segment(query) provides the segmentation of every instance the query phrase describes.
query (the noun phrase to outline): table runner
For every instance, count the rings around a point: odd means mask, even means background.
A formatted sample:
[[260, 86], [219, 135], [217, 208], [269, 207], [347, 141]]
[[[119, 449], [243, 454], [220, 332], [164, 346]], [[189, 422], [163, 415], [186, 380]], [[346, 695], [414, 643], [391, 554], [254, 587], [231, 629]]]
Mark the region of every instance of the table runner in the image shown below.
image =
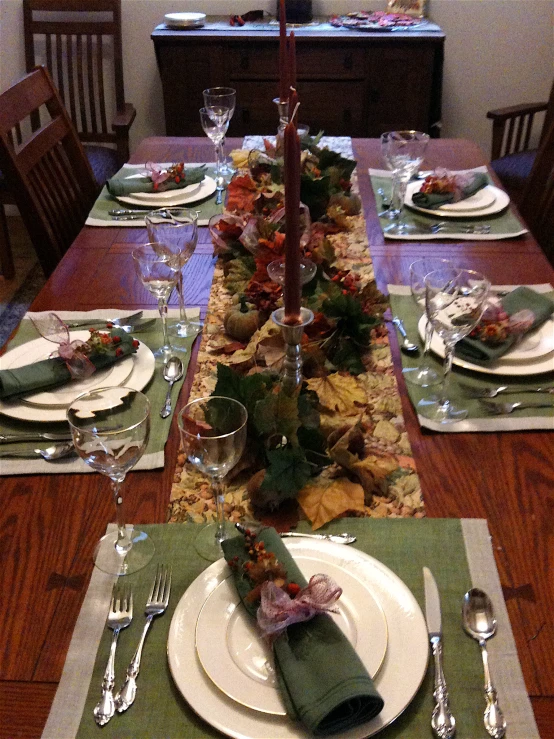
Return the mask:
[[[498, 635], [489, 642], [490, 661], [501, 704], [506, 715], [509, 739], [535, 739], [539, 736], [526, 692], [493, 555], [486, 521], [477, 519], [370, 520], [366, 519], [343, 519], [326, 526], [328, 532], [350, 531], [358, 537], [356, 547], [381, 561], [395, 572], [413, 592], [420, 605], [424, 607], [422, 567], [429, 566], [436, 578], [441, 597], [443, 619], [445, 671], [458, 728], [457, 739], [476, 739], [487, 736], [482, 721], [484, 705], [482, 664], [478, 645], [462, 631], [460, 617], [463, 593], [471, 586], [484, 588], [492, 598], [498, 622]], [[121, 633], [116, 660], [116, 685], [120, 685], [144, 623], [141, 612], [158, 562], [173, 563], [173, 587], [168, 612], [154, 623], [145, 645], [136, 702], [125, 714], [116, 716], [102, 729], [95, 725], [91, 711], [100, 694], [101, 677], [105, 667], [111, 634], [104, 626], [114, 578], [95, 569], [74, 632], [60, 683], [42, 739], [112, 737], [119, 739], [194, 739], [222, 736], [197, 717], [180, 695], [170, 676], [165, 653], [171, 617], [184, 591], [207, 565], [195, 552], [192, 542], [199, 528], [191, 524], [143, 526], [156, 543], [156, 557], [144, 570], [126, 579], [134, 589], [135, 617], [131, 626]], [[430, 661], [425, 679], [413, 702], [399, 718], [378, 735], [384, 739], [415, 739], [431, 736], [430, 719], [434, 703], [432, 692], [433, 667]]]
[[[469, 379], [471, 384], [480, 387], [491, 387], [507, 384], [525, 385], [533, 388], [554, 381], [554, 376], [552, 372], [531, 376], [512, 376], [479, 373], [466, 370], [454, 364], [449, 382], [449, 397], [458, 405], [469, 410], [469, 416], [465, 420], [452, 423], [441, 424], [426, 418], [418, 412], [418, 419], [421, 426], [440, 432], [490, 432], [520, 430], [554, 430], [554, 405], [550, 408], [536, 408], [519, 410], [511, 414], [496, 416], [488, 414], [482, 410], [478, 400], [466, 397], [458, 384], [458, 380], [465, 381]], [[407, 333], [411, 340], [419, 339], [420, 347], [424, 347], [417, 328], [421, 313], [415, 304], [409, 286], [388, 285], [393, 314], [399, 316], [404, 322]], [[421, 388], [406, 382], [405, 386], [415, 409], [421, 399], [437, 394], [437, 386]], [[409, 357], [401, 353], [402, 367], [417, 367], [421, 362], [422, 353], [417, 357]], [[521, 394], [500, 395], [496, 400], [512, 401], [529, 399], [529, 395]], [[442, 360], [431, 352], [429, 360], [432, 367], [441, 373], [443, 364]], [[554, 295], [552, 286], [548, 284], [528, 286], [540, 292]], [[510, 290], [515, 286], [493, 286], [493, 290]], [[554, 358], [552, 365], [554, 371]]]
[[[472, 216], [466, 216], [458, 218], [444, 218], [448, 223], [454, 226], [461, 221], [478, 224], [482, 221], [492, 226], [489, 234], [469, 234], [461, 232], [431, 234], [421, 233], [392, 236], [383, 230], [392, 222], [384, 217], [380, 218], [380, 224], [386, 238], [398, 239], [402, 241], [419, 241], [438, 240], [442, 242], [446, 239], [477, 241], [495, 240], [520, 236], [528, 232], [508, 205], [508, 209], [498, 213], [479, 217], [479, 212], [475, 212]], [[381, 210], [382, 197], [377, 192], [379, 188], [383, 189], [388, 199], [391, 189], [391, 175], [390, 171], [369, 168], [371, 184], [373, 188], [378, 209]], [[440, 221], [440, 217], [430, 215], [405, 207], [402, 214], [402, 221], [408, 224], [418, 226], [426, 225], [430, 226]], [[487, 169], [484, 165], [467, 171], [487, 173]], [[494, 184], [490, 178], [489, 183]]]
[[[151, 429], [150, 439], [145, 453], [133, 469], [138, 470], [156, 469], [164, 466], [164, 448], [171, 425], [171, 416], [166, 419], [161, 419], [158, 411], [162, 406], [167, 389], [167, 384], [161, 374], [160, 367], [156, 366], [154, 374], [144, 390], [152, 404]], [[1, 475], [32, 474], [88, 473], [94, 471], [79, 457], [73, 456], [50, 462], [40, 459], [17, 459], [1, 458], [0, 463], [0, 471]], [[19, 431], [53, 431], [62, 432], [67, 430], [66, 422], [48, 423], [36, 423], [21, 421], [0, 414], [0, 434]], [[62, 319], [73, 320], [114, 317], [118, 315], [128, 315], [130, 311], [103, 309], [86, 312], [60, 311], [55, 312]], [[8, 346], [8, 350], [39, 337], [38, 333], [31, 322], [30, 317], [42, 314], [27, 313], [20, 325], [17, 333]], [[154, 351], [162, 344], [161, 320], [157, 320], [153, 330], [138, 333], [137, 338]], [[183, 379], [174, 385], [172, 396], [175, 401], [182, 385], [190, 357], [190, 349], [194, 339], [179, 339], [179, 346], [188, 346], [189, 352], [182, 356], [184, 367]], [[49, 442], [9, 443], [14, 450], [46, 447]], [[143, 314], [144, 318], [154, 318], [160, 315], [156, 310], [144, 310]], [[198, 318], [199, 310], [193, 308], [186, 311], [190, 318]], [[178, 317], [179, 313], [177, 309], [169, 309], [169, 321]]]
[[[368, 431], [364, 434], [364, 448], [366, 459], [373, 458], [382, 464], [375, 475], [378, 480], [370, 491], [367, 482], [362, 502], [354, 502], [355, 492], [360, 493], [359, 485], [351, 483], [350, 495], [339, 512], [348, 515], [356, 511], [361, 515], [375, 517], [400, 516], [424, 516], [424, 506], [414, 461], [403, 420], [400, 396], [395, 378], [386, 329], [383, 325], [375, 329], [369, 349], [364, 351], [364, 364], [366, 371], [356, 376], [343, 373], [334, 377], [335, 383], [362, 398], [352, 412], [340, 414], [325, 410], [325, 423], [336, 430], [337, 426], [352, 427], [359, 420]], [[244, 351], [228, 353], [224, 349], [233, 340], [226, 338], [223, 326], [225, 314], [232, 305], [233, 296], [226, 287], [224, 266], [220, 259], [215, 267], [206, 320], [198, 357], [197, 368], [190, 394], [191, 399], [209, 395], [215, 390], [217, 363], [228, 365], [240, 371], [241, 364], [267, 328], [262, 327], [253, 337]], [[215, 514], [213, 500], [206, 479], [179, 455], [171, 496], [170, 522], [181, 522], [190, 520], [196, 523], [213, 520]], [[369, 291], [374, 290], [375, 302], [386, 301], [377, 291], [367, 237], [365, 219], [361, 214], [347, 218], [348, 228], [326, 237], [332, 245], [336, 258], [334, 266], [346, 272], [351, 271]], [[225, 511], [231, 522], [255, 517], [246, 486], [253, 474], [250, 470], [228, 483], [225, 498]], [[314, 496], [333, 484], [346, 483], [344, 475], [336, 479], [332, 466], [310, 480], [303, 489]], [[323, 137], [319, 143], [348, 158], [353, 158], [352, 143], [350, 137]], [[264, 149], [264, 136], [247, 136], [244, 141], [244, 149]], [[265, 365], [263, 353], [256, 350], [252, 353], [260, 367]], [[356, 170], [352, 176], [353, 191], [358, 189]], [[270, 318], [265, 326], [274, 326]]]
[[[141, 209], [141, 206], [128, 204], [119, 201], [109, 193], [104, 185], [84, 225], [100, 227], [140, 227], [145, 226], [144, 219], [116, 221], [108, 214], [111, 209]], [[212, 216], [222, 212], [224, 206], [215, 204], [216, 192], [208, 198], [202, 201], [192, 203], [181, 206], [173, 206], [189, 208], [199, 212], [198, 225], [206, 226]], [[115, 176], [127, 176], [144, 169], [144, 164], [125, 164]], [[208, 165], [207, 174], [213, 177], [214, 173], [213, 165]], [[144, 205], [143, 209], [145, 214], [156, 208]], [[164, 163], [159, 166], [168, 166], [168, 163]], [[157, 207], [164, 207], [163, 202]]]

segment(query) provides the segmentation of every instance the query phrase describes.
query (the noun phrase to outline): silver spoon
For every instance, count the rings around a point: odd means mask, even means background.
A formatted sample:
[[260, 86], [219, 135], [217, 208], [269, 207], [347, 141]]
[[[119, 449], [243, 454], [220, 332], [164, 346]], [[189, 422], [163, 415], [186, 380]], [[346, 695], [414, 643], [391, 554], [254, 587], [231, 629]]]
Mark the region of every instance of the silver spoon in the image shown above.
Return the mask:
[[413, 343], [409, 341], [405, 328], [401, 319], [395, 316], [392, 320], [393, 323], [397, 328], [402, 337], [402, 341], [400, 343], [400, 347], [402, 351], [408, 354], [415, 354], [419, 353], [419, 349], [418, 345]]
[[171, 412], [171, 391], [174, 383], [183, 377], [183, 365], [180, 358], [176, 356], [171, 356], [165, 364], [163, 368], [163, 377], [169, 384], [164, 405], [160, 412], [160, 416], [163, 418], [167, 418]]
[[506, 721], [498, 704], [496, 691], [493, 685], [489, 668], [486, 641], [496, 633], [497, 623], [494, 615], [492, 603], [488, 595], [480, 589], [474, 588], [465, 593], [462, 610], [463, 625], [466, 632], [472, 637], [477, 640], [481, 648], [485, 680], [485, 693], [487, 705], [484, 714], [484, 725], [489, 735], [495, 739], [500, 739], [506, 735]]
[[279, 534], [281, 538], [295, 537], [308, 538], [331, 541], [331, 542], [341, 544], [348, 544], [356, 542], [356, 537], [346, 532], [338, 534], [314, 534], [298, 532], [284, 532]]
[[0, 451], [0, 457], [31, 458], [35, 456], [41, 457], [47, 461], [52, 461], [68, 455], [74, 451], [74, 447], [72, 442], [65, 442], [63, 443], [53, 444], [50, 446], [43, 449], [15, 450], [4, 450]]

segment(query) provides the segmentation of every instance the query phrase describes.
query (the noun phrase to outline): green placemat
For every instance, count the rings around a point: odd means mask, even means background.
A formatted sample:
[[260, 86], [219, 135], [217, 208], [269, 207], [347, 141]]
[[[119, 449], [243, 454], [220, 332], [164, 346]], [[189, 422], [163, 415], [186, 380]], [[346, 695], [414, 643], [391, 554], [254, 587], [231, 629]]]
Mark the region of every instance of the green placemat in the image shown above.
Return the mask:
[[[145, 453], [141, 461], [145, 460], [149, 455], [163, 452], [171, 424], [171, 416], [165, 419], [160, 418], [159, 411], [163, 404], [168, 386], [161, 373], [161, 367], [156, 363], [155, 374], [143, 390], [148, 397], [152, 406], [150, 439]], [[0, 414], [0, 434], [21, 431], [43, 432], [48, 431], [62, 433], [68, 430], [66, 422], [36, 423], [29, 421], [20, 421]], [[30, 319], [23, 319], [17, 333], [8, 346], [8, 350], [39, 337], [38, 332]], [[137, 334], [137, 338], [153, 351], [161, 346], [163, 338], [161, 326], [161, 319], [157, 319], [152, 330], [144, 331]], [[189, 339], [179, 339], [179, 346], [187, 346], [188, 353], [180, 353], [184, 366], [183, 379], [174, 385], [172, 393], [173, 401], [177, 398], [187, 370], [193, 338]], [[63, 469], [68, 459], [63, 459], [50, 464], [47, 471], [58, 472], [70, 472], [89, 471], [86, 467]], [[48, 442], [30, 442], [9, 444], [11, 450], [23, 450], [46, 446]], [[9, 465], [16, 463], [15, 459], [1, 459], [0, 465], [4, 475], [12, 472], [5, 472]], [[22, 473], [30, 462], [21, 459], [16, 461], [21, 465]], [[163, 466], [163, 461], [155, 466]], [[143, 469], [152, 467], [142, 466]]]
[[[492, 416], [485, 412], [477, 399], [468, 398], [461, 389], [459, 381], [478, 387], [491, 387], [510, 384], [535, 388], [554, 381], [554, 374], [549, 372], [538, 375], [528, 375], [508, 376], [496, 374], [487, 374], [469, 370], [453, 365], [449, 385], [448, 396], [459, 406], [468, 410], [468, 419], [461, 422], [438, 425], [428, 424], [420, 414], [419, 419], [421, 424], [433, 429], [447, 432], [466, 431], [489, 431], [535, 429], [554, 429], [554, 398], [552, 408], [541, 408], [523, 409], [505, 416]], [[394, 294], [393, 290], [402, 288], [389, 285], [390, 299], [392, 313], [402, 319], [410, 340], [418, 342], [423, 350], [423, 341], [419, 338], [418, 325], [421, 313], [410, 294], [404, 295]], [[405, 387], [416, 410], [420, 400], [436, 396], [440, 386], [421, 388], [406, 382]], [[408, 356], [401, 352], [402, 364], [403, 368], [418, 367], [422, 360], [422, 350], [419, 356]], [[494, 400], [503, 401], [514, 401], [538, 398], [527, 394], [516, 393], [499, 396]], [[438, 372], [442, 373], [443, 361], [431, 352], [428, 363]], [[544, 293], [554, 298], [554, 292]], [[410, 288], [404, 288], [408, 293]]]
[[[110, 195], [106, 186], [104, 186], [87, 218], [86, 225], [99, 226], [126, 226], [139, 227], [144, 224], [144, 220], [115, 221], [108, 211], [115, 209], [124, 209], [141, 210], [140, 206], [128, 204], [120, 201]], [[215, 205], [216, 192], [209, 197], [200, 201], [188, 204], [182, 206], [199, 212], [199, 225], [206, 225], [212, 216], [223, 212], [223, 205]], [[137, 172], [137, 166], [124, 165], [116, 176], [124, 177]], [[208, 167], [206, 171], [207, 175], [214, 177], [214, 167]], [[144, 210], [145, 214], [156, 208], [145, 206]], [[164, 207], [161, 202], [159, 207]]]
[[[508, 206], [505, 210], [495, 214], [480, 216], [476, 213], [473, 217], [448, 218], [446, 213], [444, 218], [453, 228], [458, 223], [485, 223], [490, 225], [490, 233], [485, 235], [456, 233], [457, 234], [428, 234], [424, 233], [404, 235], [401, 240], [443, 240], [451, 238], [462, 239], [474, 241], [479, 240], [493, 240], [499, 237], [505, 238], [519, 236], [528, 231]], [[421, 227], [430, 226], [444, 219], [437, 216], [433, 216], [405, 207], [402, 214], [402, 221], [407, 224]], [[379, 213], [383, 210], [381, 206], [381, 197], [377, 191], [382, 187], [388, 200], [392, 185], [390, 176], [376, 174], [378, 170], [370, 170], [370, 177]], [[379, 222], [383, 231], [392, 222], [385, 217], [381, 217]], [[490, 178], [489, 176], [489, 184], [494, 184]]]
[[[196, 524], [166, 524], [141, 527], [155, 540], [156, 557], [144, 570], [129, 577], [127, 581], [133, 588], [136, 615], [131, 625], [121, 635], [116, 658], [116, 685], [120, 686], [145, 622], [140, 614], [158, 562], [171, 563], [173, 568], [172, 596], [166, 615], [155, 620], [144, 649], [137, 698], [133, 706], [124, 714], [115, 716], [106, 726], [98, 728], [91, 712], [99, 697], [102, 678], [108, 655], [111, 634], [105, 629], [103, 633], [78, 734], [79, 739], [106, 737], [117, 739], [195, 739], [221, 736], [217, 731], [198, 718], [181, 696], [171, 678], [167, 664], [166, 649], [169, 628], [175, 608], [186, 589], [206, 567], [206, 562], [195, 553], [193, 542], [198, 530]], [[460, 623], [461, 598], [471, 585], [460, 521], [453, 519], [391, 520], [341, 519], [324, 528], [331, 532], [350, 531], [358, 537], [356, 547], [378, 559], [392, 569], [411, 590], [422, 607], [424, 607], [422, 566], [430, 566], [437, 581], [441, 597], [443, 620], [445, 673], [458, 728], [457, 739], [476, 739], [487, 736], [483, 726], [482, 666], [478, 646], [463, 633]], [[384, 739], [431, 737], [430, 718], [434, 703], [432, 692], [432, 663], [416, 697], [400, 718], [378, 735]], [[310, 530], [306, 523], [299, 528]]]

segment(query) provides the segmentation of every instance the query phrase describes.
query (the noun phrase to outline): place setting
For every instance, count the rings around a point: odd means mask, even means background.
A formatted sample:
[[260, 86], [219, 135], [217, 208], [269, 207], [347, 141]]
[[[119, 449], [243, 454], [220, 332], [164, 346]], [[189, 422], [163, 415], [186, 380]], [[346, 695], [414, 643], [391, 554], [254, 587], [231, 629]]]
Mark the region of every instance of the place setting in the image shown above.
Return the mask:
[[[439, 431], [487, 431], [534, 428], [552, 429], [554, 410], [554, 292], [551, 285], [517, 286], [513, 285], [491, 286], [484, 276], [465, 271], [449, 260], [437, 258], [417, 259], [410, 267], [411, 286], [389, 285], [391, 308], [406, 337], [400, 341], [404, 380], [421, 425]], [[481, 284], [480, 295], [471, 296]], [[466, 288], [460, 283], [465, 274]], [[414, 300], [419, 310], [414, 310]]]

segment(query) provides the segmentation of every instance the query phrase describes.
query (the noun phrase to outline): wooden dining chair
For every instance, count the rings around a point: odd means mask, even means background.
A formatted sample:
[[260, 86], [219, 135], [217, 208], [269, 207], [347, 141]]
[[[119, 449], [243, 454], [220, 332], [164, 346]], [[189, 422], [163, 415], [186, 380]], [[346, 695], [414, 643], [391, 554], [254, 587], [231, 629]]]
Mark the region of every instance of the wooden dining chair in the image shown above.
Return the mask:
[[[21, 214], [45, 274], [50, 275], [81, 229], [99, 192], [99, 188], [74, 126], [46, 68], [39, 67], [0, 95], [0, 167]], [[34, 122], [39, 112], [41, 124], [37, 130]]]
[[531, 231], [545, 253], [550, 262], [554, 267], [554, 120], [552, 120], [536, 156], [520, 205], [520, 211]]
[[534, 124], [538, 115], [545, 112], [544, 120], [539, 138], [539, 146], [544, 139], [554, 118], [554, 82], [547, 102], [543, 102], [517, 105], [487, 112], [487, 118], [493, 120], [491, 156], [491, 166], [514, 201], [519, 205], [537, 154], [537, 148], [533, 148]]

